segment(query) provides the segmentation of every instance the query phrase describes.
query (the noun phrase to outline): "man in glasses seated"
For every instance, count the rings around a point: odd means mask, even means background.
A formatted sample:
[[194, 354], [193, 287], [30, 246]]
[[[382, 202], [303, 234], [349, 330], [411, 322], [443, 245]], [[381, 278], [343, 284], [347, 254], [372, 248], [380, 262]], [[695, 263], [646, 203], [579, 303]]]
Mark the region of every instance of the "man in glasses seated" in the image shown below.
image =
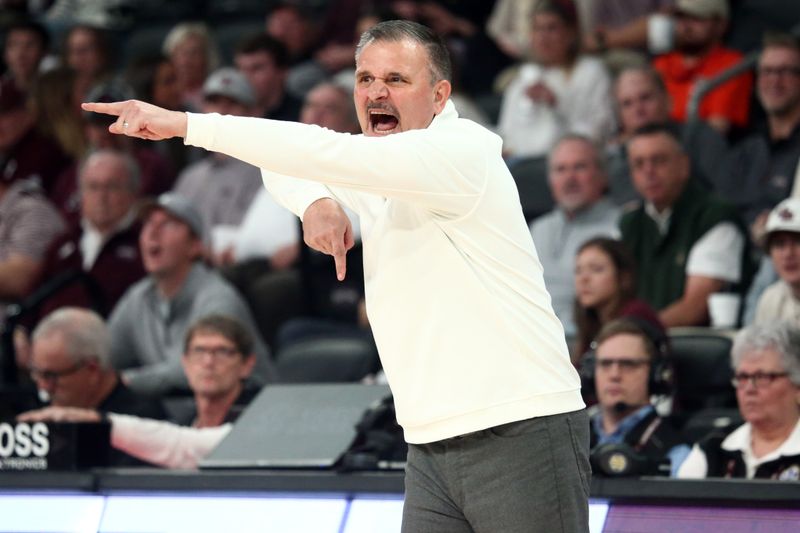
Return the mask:
[[[640, 319], [625, 317], [608, 322], [601, 330], [596, 339], [594, 352], [588, 356], [581, 368], [585, 395], [594, 392], [598, 403], [592, 408], [590, 442], [594, 470], [598, 473], [626, 475], [641, 474], [668, 474], [675, 471], [690, 450], [687, 440], [666, 420], [657, 413], [651, 398], [671, 393], [671, 368], [669, 364], [669, 345], [667, 337], [654, 326]], [[625, 459], [639, 464], [623, 464]]]
[[[259, 390], [245, 387], [245, 382], [252, 372], [256, 362], [253, 339], [246, 327], [234, 319], [223, 315], [209, 315], [199, 319], [191, 325], [186, 334], [182, 364], [194, 396], [194, 405], [191, 413], [183, 413], [170, 422], [161, 422], [143, 413], [131, 412], [120, 406], [54, 403], [53, 407], [25, 413], [18, 418], [22, 421], [79, 422], [100, 422], [105, 416], [111, 424], [111, 444], [118, 454], [125, 453], [156, 465], [172, 468], [192, 468], [226, 436], [237, 417]], [[193, 427], [182, 427], [177, 424], [185, 424]]]
[[[154, 399], [137, 394], [126, 387], [110, 364], [110, 353], [111, 341], [108, 329], [100, 316], [87, 309], [72, 307], [63, 307], [46, 316], [33, 331], [32, 338], [30, 374], [39, 392], [39, 398], [53, 406], [93, 409], [102, 412], [112, 412], [157, 419], [165, 418], [166, 414], [160, 402]], [[124, 454], [113, 452], [109, 460], [113, 466], [128, 466], [141, 463]]]
[[734, 377], [732, 382], [735, 387], [739, 409], [745, 423], [727, 434], [714, 433], [696, 445], [679, 470], [678, 478], [724, 477], [729, 478], [761, 478], [796, 481], [800, 480], [800, 329], [789, 323], [772, 323], [750, 326], [739, 332], [735, 338], [731, 354]]

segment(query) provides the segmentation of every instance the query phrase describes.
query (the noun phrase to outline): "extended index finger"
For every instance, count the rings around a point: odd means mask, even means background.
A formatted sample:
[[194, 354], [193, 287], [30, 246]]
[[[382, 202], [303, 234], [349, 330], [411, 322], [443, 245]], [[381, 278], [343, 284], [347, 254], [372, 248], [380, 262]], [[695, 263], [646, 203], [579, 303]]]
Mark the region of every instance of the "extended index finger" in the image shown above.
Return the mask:
[[347, 250], [343, 241], [336, 240], [333, 244], [332, 250], [334, 258], [337, 276], [338, 281], [342, 281], [345, 279], [346, 271], [346, 254]]
[[109, 103], [93, 102], [86, 102], [81, 104], [82, 109], [88, 111], [106, 114], [115, 116], [119, 116], [123, 111], [125, 102], [113, 102]]

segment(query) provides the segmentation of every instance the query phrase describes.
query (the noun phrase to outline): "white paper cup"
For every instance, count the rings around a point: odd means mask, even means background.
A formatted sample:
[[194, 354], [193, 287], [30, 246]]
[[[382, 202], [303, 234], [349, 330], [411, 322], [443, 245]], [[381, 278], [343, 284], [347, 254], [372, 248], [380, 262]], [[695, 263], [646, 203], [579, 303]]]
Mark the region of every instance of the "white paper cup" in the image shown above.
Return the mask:
[[709, 296], [708, 303], [709, 313], [712, 327], [717, 328], [734, 328], [737, 326], [741, 296], [731, 293], [714, 293]]

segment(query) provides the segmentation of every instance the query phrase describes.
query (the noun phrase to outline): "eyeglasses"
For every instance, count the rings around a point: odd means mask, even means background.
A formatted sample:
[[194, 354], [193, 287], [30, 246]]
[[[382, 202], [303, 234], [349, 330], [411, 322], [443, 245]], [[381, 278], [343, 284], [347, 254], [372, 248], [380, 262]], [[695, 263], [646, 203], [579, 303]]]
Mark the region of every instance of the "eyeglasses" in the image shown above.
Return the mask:
[[29, 372], [31, 377], [34, 381], [41, 381], [53, 383], [62, 378], [75, 373], [86, 365], [87, 361], [82, 361], [66, 369], [60, 371], [42, 370], [32, 367]]
[[782, 66], [784, 67], [772, 67], [762, 66], [757, 68], [757, 72], [758, 76], [763, 77], [771, 75], [782, 77], [796, 76], [800, 76], [800, 67]]
[[759, 371], [754, 373], [747, 373], [741, 372], [735, 374], [731, 381], [733, 387], [738, 388], [744, 387], [749, 382], [756, 388], [764, 388], [773, 383], [776, 379], [788, 376], [788, 372], [763, 372]]
[[213, 359], [220, 360], [231, 360], [241, 353], [236, 348], [224, 346], [209, 347], [201, 346], [193, 346], [195, 347], [190, 347], [186, 354], [186, 357], [192, 360], [202, 360], [206, 355], [210, 355]]
[[649, 365], [649, 359], [619, 358], [605, 358], [603, 359], [596, 359], [596, 366], [598, 370], [609, 371], [616, 364], [622, 372], [630, 372], [639, 368], [644, 365]]

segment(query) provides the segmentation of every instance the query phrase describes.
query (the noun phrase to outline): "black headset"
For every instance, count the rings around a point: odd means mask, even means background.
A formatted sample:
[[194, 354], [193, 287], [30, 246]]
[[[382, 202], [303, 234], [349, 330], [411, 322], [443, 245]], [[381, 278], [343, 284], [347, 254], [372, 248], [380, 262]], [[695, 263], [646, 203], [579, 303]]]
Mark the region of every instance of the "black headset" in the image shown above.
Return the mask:
[[[671, 393], [673, 388], [673, 371], [671, 363], [671, 350], [668, 336], [661, 330], [649, 321], [638, 317], [624, 317], [617, 320], [631, 325], [649, 341], [655, 348], [655, 358], [650, 363], [650, 369], [648, 383], [649, 395], [667, 395]], [[594, 396], [595, 392], [596, 343], [593, 342], [590, 351], [583, 357], [579, 371], [583, 393]]]

